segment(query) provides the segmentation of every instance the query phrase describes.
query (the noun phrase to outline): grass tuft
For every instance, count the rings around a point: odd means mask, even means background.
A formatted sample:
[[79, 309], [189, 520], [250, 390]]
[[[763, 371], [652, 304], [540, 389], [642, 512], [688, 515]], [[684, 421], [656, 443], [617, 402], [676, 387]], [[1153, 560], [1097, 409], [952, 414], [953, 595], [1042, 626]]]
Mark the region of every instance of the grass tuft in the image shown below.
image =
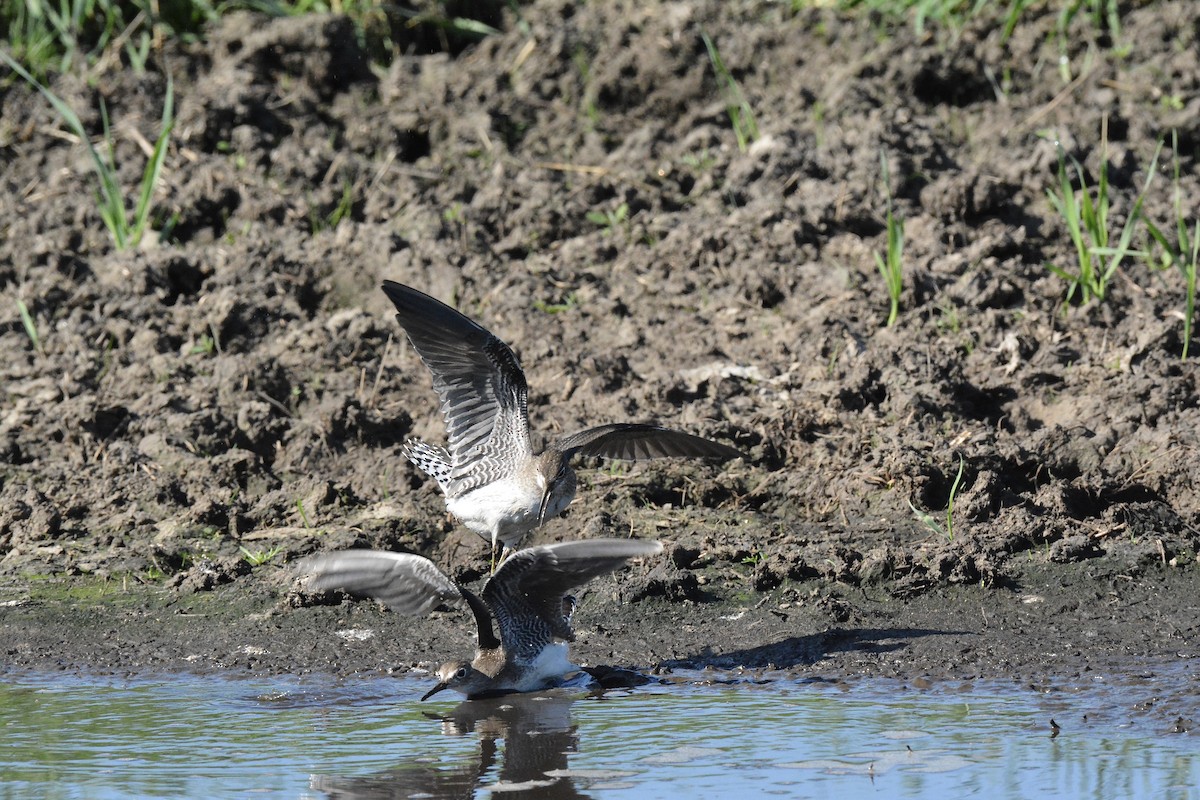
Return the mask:
[[1102, 150], [1099, 177], [1094, 190], [1088, 185], [1083, 168], [1073, 156], [1070, 160], [1078, 180], [1078, 190], [1069, 177], [1064, 149], [1058, 144], [1059, 163], [1057, 188], [1047, 190], [1048, 199], [1065, 222], [1077, 255], [1077, 268], [1073, 269], [1046, 262], [1046, 268], [1069, 283], [1065, 304], [1069, 305], [1078, 296], [1083, 304], [1093, 299], [1104, 301], [1112, 279], [1125, 257], [1146, 255], [1131, 248], [1135, 225], [1140, 216], [1145, 195], [1155, 175], [1161, 144], [1156, 151], [1148, 172], [1146, 181], [1114, 243], [1114, 231], [1109, 221], [1110, 199], [1108, 176], [1107, 136], [1102, 139]]
[[323, 231], [336, 229], [341, 221], [351, 216], [354, 202], [353, 185], [347, 178], [343, 183], [342, 193], [338, 202], [328, 214], [322, 217], [315, 206], [310, 203], [309, 208], [309, 216], [310, 230], [314, 235]]
[[87, 147], [98, 184], [97, 192], [98, 210], [118, 249], [122, 250], [137, 246], [141, 242], [148, 227], [153, 206], [153, 196], [158, 183], [174, 123], [173, 110], [173, 83], [168, 75], [160, 132], [143, 171], [139, 194], [131, 213], [127, 210], [125, 196], [118, 178], [118, 172], [114, 158], [115, 148], [109, 123], [106, 106], [101, 101], [101, 113], [107, 156], [102, 156], [93, 144], [79, 117], [69, 105], [36, 79], [6, 53], [0, 51], [0, 58], [47, 99], [66, 125]]
[[73, 68], [102, 72], [126, 64], [139, 73], [143, 72], [152, 51], [161, 50], [165, 39], [193, 41], [206, 25], [240, 4], [230, 2], [218, 6], [207, 0], [47, 0], [0, 0], [0, 36], [6, 33], [11, 55], [37, 77], [43, 79], [52, 72], [65, 72]]
[[563, 313], [571, 310], [577, 307], [579, 303], [578, 297], [575, 292], [569, 292], [561, 303], [553, 303], [540, 299], [535, 299], [533, 302], [534, 309], [540, 312], [552, 315]]
[[709, 56], [710, 61], [719, 81], [724, 87], [726, 109], [735, 133], [740, 151], [745, 152], [751, 143], [758, 139], [760, 134], [752, 110], [739, 85], [724, 63], [716, 46], [706, 32], [701, 34]]
[[1181, 173], [1177, 131], [1172, 131], [1173, 171], [1173, 204], [1176, 229], [1176, 241], [1171, 243], [1163, 231], [1143, 216], [1143, 222], [1151, 239], [1158, 245], [1162, 252], [1161, 267], [1168, 269], [1173, 265], [1180, 270], [1185, 282], [1184, 332], [1181, 359], [1187, 360], [1193, 331], [1198, 262], [1200, 262], [1200, 220], [1195, 221], [1189, 234], [1187, 217], [1183, 209], [1180, 181]]
[[899, 302], [903, 289], [903, 259], [904, 225], [903, 220], [894, 215], [890, 182], [890, 175], [886, 155], [881, 153], [880, 158], [883, 179], [887, 201], [886, 222], [887, 240], [885, 254], [881, 256], [878, 252], [874, 253], [878, 269], [883, 279], [890, 302], [890, 309], [886, 324], [887, 328], [895, 324], [898, 314]]
[[614, 208], [587, 212], [585, 216], [588, 221], [601, 227], [605, 235], [611, 235], [629, 220], [629, 204], [623, 201]]
[[929, 529], [951, 541], [954, 539], [953, 510], [964, 472], [965, 463], [963, 458], [960, 454], [958, 471], [950, 489], [948, 498], [944, 525], [937, 520], [929, 513], [918, 508], [909, 500], [909, 506], [920, 521]]
[[249, 550], [243, 546], [238, 547], [244, 559], [251, 567], [257, 567], [269, 562], [285, 549], [281, 543], [267, 550], [257, 550], [253, 551]]

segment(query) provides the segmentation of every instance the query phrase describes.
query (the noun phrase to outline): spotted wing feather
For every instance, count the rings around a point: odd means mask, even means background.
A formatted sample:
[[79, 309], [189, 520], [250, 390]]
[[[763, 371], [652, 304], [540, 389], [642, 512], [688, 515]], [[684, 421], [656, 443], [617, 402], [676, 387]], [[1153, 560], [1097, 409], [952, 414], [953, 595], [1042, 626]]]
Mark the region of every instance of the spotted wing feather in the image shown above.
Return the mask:
[[435, 479], [444, 493], [450, 485], [453, 468], [450, 455], [445, 449], [417, 439], [410, 439], [403, 445], [403, 452], [410, 462]]

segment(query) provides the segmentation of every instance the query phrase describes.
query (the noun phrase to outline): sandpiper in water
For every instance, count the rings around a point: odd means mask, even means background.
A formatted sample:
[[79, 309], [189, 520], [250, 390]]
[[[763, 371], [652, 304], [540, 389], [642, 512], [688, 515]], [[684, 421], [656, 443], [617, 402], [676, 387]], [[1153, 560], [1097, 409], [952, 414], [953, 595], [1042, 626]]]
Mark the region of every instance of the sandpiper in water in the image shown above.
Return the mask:
[[448, 511], [495, 547], [515, 548], [526, 533], [563, 512], [576, 493], [576, 476], [569, 462], [576, 455], [635, 460], [662, 457], [738, 458], [744, 455], [732, 447], [696, 436], [650, 424], [618, 423], [590, 428], [553, 441], [540, 453], [533, 453], [527, 411], [527, 384], [520, 364], [507, 344], [459, 312], [415, 289], [387, 280], [382, 288], [397, 309], [397, 318], [423, 362], [430, 369], [447, 427], [449, 445], [445, 448], [414, 439], [406, 442], [404, 452], [411, 462], [435, 479], [445, 495]]
[[[437, 684], [421, 700], [449, 687], [473, 699], [510, 693], [538, 691], [559, 686], [567, 676], [582, 670], [568, 660], [567, 643], [575, 640], [571, 622], [575, 601], [565, 593], [602, 574], [614, 571], [631, 558], [655, 555], [663, 550], [660, 542], [628, 539], [593, 539], [552, 544], [518, 550], [502, 563], [485, 584], [481, 597], [447, 577], [429, 559], [413, 554], [368, 550], [344, 550], [310, 557], [299, 564], [298, 571], [309, 575], [308, 588], [313, 591], [337, 589], [378, 599], [394, 611], [409, 615], [425, 615], [441, 603], [467, 602], [477, 626], [477, 651], [472, 661], [453, 661], [440, 666]], [[500, 628], [498, 637], [492, 621]]]

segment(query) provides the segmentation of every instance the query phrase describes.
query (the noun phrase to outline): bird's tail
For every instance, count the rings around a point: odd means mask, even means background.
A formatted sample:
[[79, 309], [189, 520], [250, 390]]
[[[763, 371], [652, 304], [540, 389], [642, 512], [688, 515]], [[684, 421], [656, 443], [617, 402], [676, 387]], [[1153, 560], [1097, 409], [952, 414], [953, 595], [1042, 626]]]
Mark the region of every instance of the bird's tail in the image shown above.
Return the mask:
[[429, 475], [438, 483], [444, 493], [447, 489], [451, 473], [451, 461], [449, 453], [444, 448], [429, 444], [419, 439], [408, 439], [403, 446], [403, 452], [410, 462]]

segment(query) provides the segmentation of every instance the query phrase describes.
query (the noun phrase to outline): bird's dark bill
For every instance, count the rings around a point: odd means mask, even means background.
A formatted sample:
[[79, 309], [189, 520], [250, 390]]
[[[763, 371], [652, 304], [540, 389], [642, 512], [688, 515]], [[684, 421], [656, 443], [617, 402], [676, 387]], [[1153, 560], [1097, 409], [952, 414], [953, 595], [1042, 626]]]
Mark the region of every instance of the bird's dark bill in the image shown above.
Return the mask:
[[448, 688], [448, 684], [444, 682], [440, 682], [429, 691], [421, 697], [421, 701], [424, 701], [441, 691]]
[[538, 514], [538, 522], [539, 526], [544, 524], [547, 512], [548, 512], [548, 505], [550, 498], [551, 488], [552, 484], [548, 484], [542, 496]]

